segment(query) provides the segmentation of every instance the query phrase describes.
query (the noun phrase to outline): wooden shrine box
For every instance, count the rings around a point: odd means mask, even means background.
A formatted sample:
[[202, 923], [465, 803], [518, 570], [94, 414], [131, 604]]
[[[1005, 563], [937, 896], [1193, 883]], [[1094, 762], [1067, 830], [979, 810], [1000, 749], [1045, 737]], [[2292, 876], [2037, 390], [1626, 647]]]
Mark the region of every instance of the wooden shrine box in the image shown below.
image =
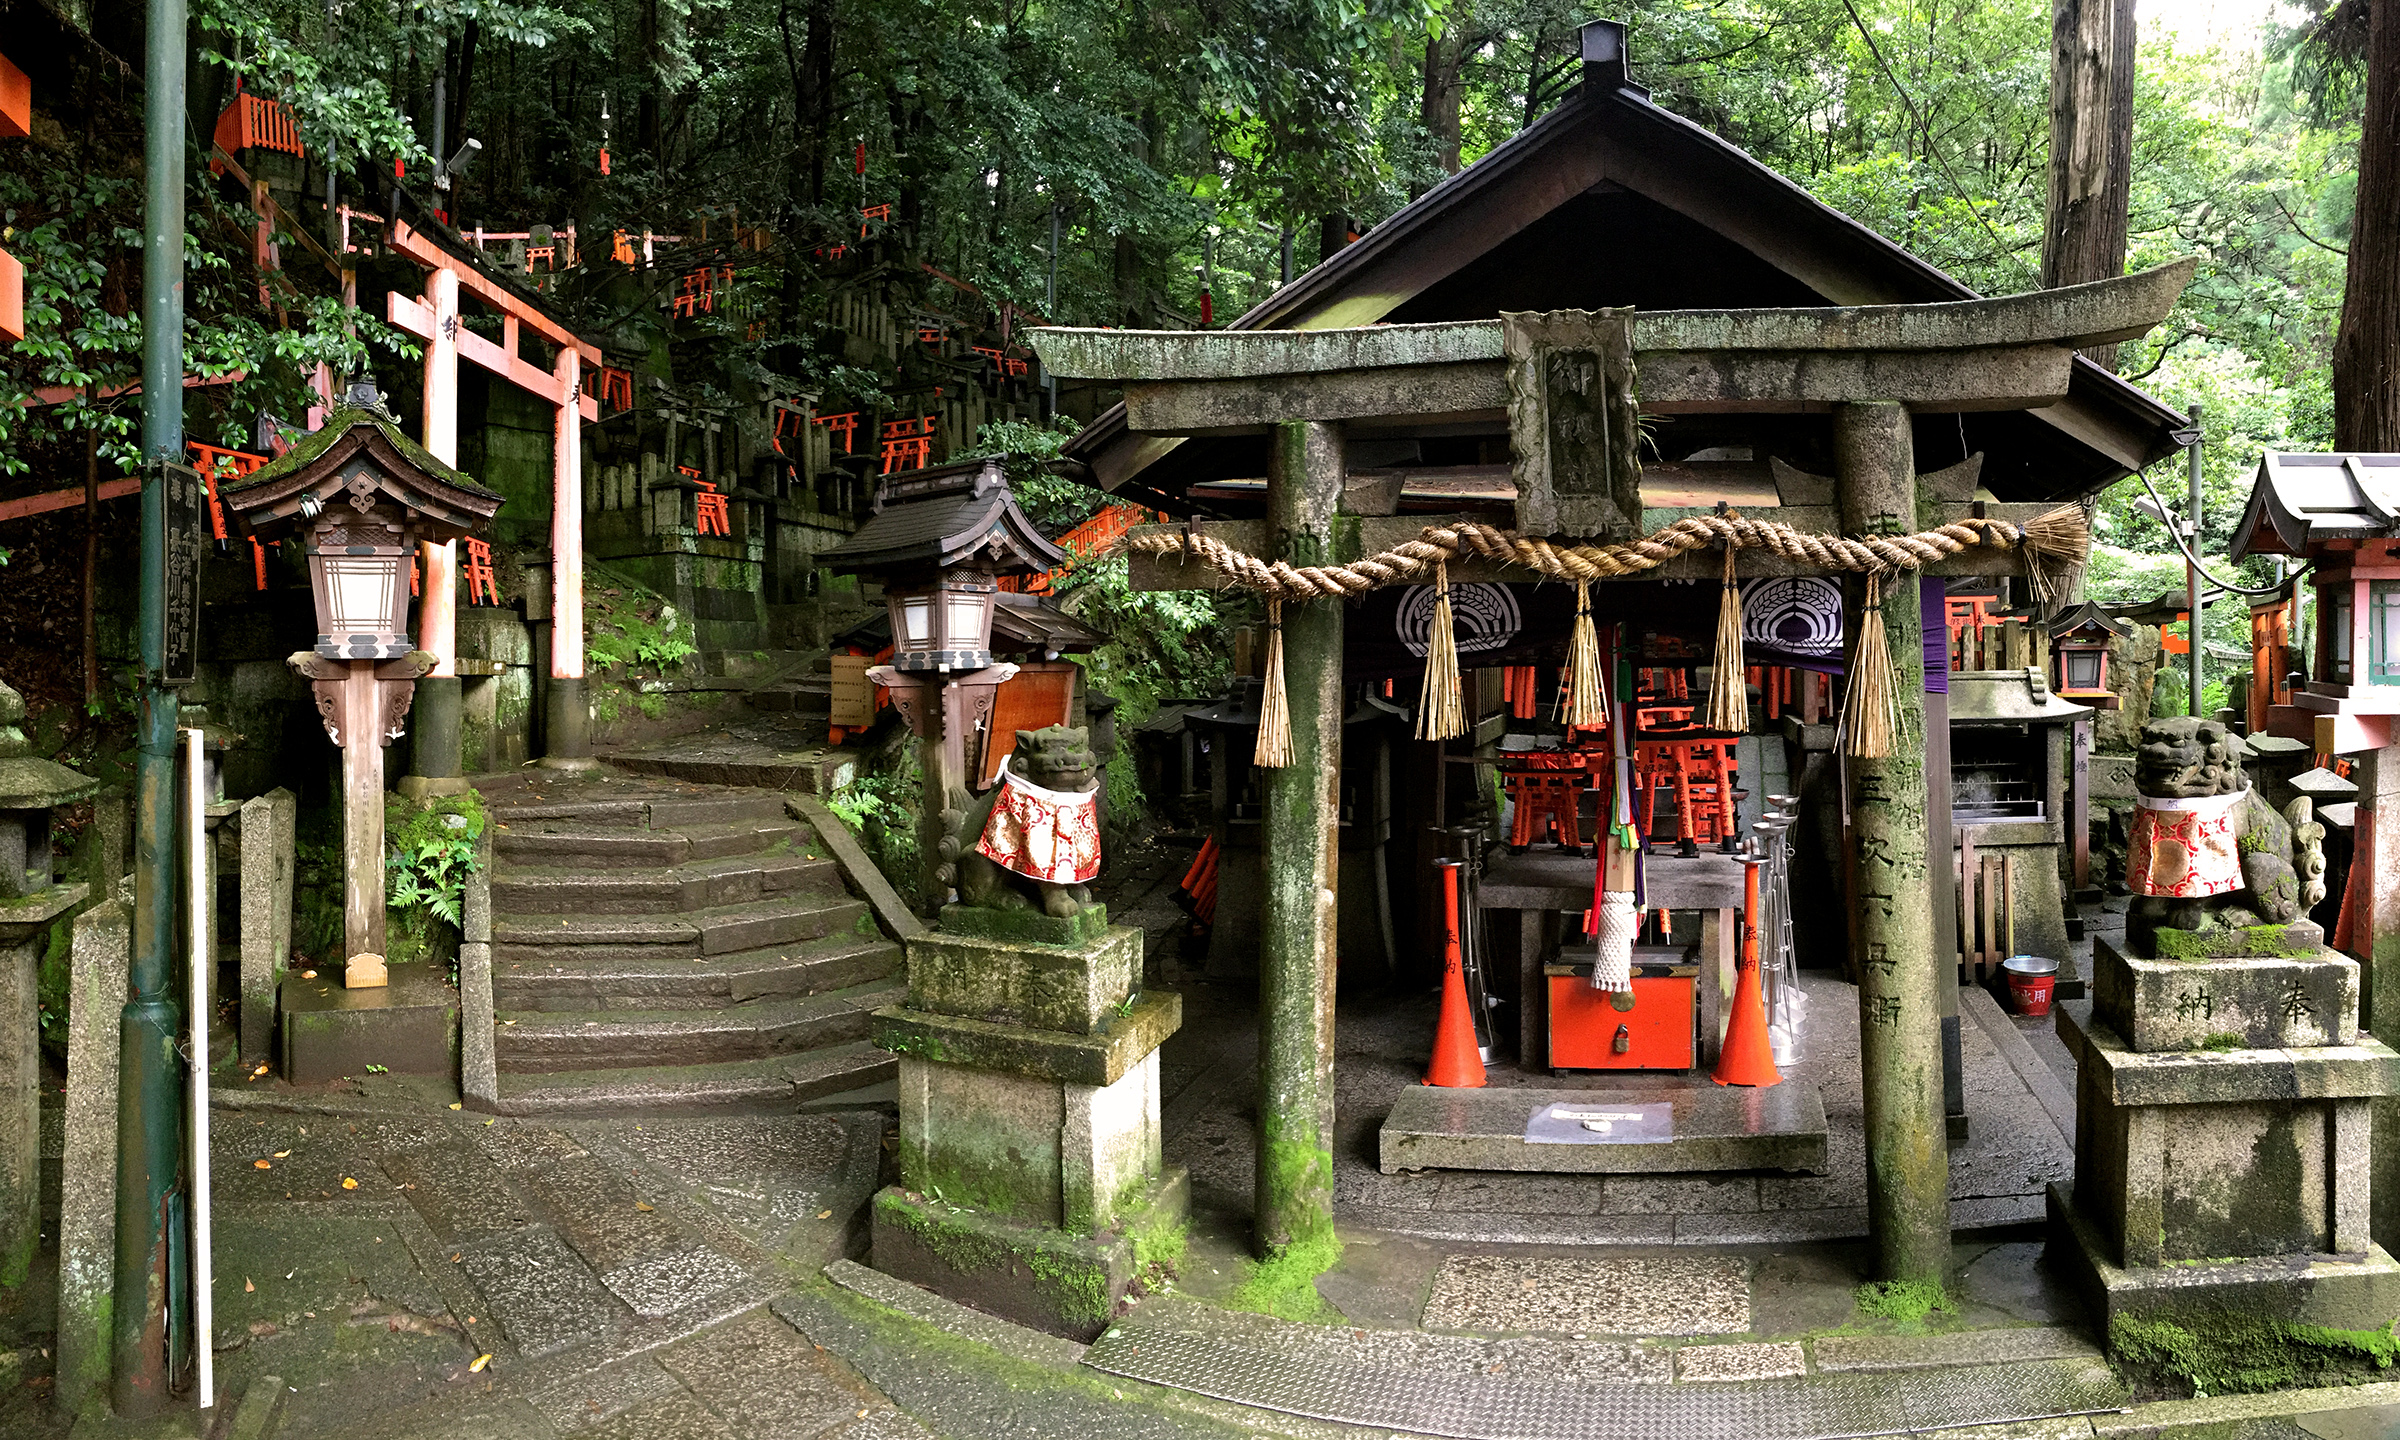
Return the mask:
[[1635, 946], [1633, 993], [1601, 992], [1592, 987], [1590, 950], [1569, 951], [1545, 967], [1549, 994], [1548, 1059], [1553, 1070], [1689, 1070], [1695, 1066], [1698, 965], [1694, 947]]

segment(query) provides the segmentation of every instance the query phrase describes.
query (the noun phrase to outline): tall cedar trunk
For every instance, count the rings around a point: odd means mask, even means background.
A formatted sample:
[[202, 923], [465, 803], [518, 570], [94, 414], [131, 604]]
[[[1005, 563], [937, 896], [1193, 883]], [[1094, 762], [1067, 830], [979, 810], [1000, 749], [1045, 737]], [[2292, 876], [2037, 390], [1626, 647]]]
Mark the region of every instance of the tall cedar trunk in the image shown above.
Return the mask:
[[660, 0], [644, 0], [639, 9], [640, 38], [647, 64], [647, 71], [636, 108], [635, 150], [659, 159], [662, 98], [660, 93], [665, 65], [661, 26]]
[[832, 134], [835, 63], [835, 35], [832, 0], [813, 0], [808, 10], [806, 39], [809, 64], [811, 111], [816, 138], [811, 157], [811, 202], [823, 203], [829, 155], [835, 149]]
[[2332, 359], [2337, 449], [2388, 453], [2400, 449], [2400, 0], [2371, 4], [2367, 52], [2368, 75], [2354, 214], [2340, 327]]
[[[2041, 274], [2046, 289], [2122, 275], [2127, 252], [2131, 133], [2136, 39], [2135, 0], [2055, 0], [2051, 57], [2049, 182]], [[2091, 347], [2085, 354], [2113, 370], [2117, 364], [2117, 345]]]
[[479, 39], [479, 21], [470, 19], [465, 25], [460, 41], [448, 49], [454, 68], [448, 86], [445, 124], [447, 143], [454, 152], [463, 145], [468, 135], [467, 124]]
[[1447, 174], [1457, 174], [1461, 168], [1461, 73], [1463, 64], [1462, 33], [1454, 18], [1441, 35], [1426, 38], [1420, 114], [1421, 123], [1433, 140], [1438, 161]]

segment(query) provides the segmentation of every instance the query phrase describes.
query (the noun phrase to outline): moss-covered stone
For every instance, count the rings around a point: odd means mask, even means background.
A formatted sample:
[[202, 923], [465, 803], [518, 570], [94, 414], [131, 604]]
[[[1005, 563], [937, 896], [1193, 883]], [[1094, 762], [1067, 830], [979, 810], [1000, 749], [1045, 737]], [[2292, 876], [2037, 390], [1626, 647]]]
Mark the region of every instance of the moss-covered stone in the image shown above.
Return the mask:
[[2155, 930], [2153, 939], [2158, 958], [2187, 961], [2239, 958], [2308, 959], [2322, 948], [2322, 930], [2311, 922], [2298, 922], [2292, 925], [2262, 924], [2192, 932], [2162, 925]]
[[1033, 910], [1010, 910], [953, 904], [944, 906], [939, 917], [942, 930], [949, 933], [1014, 943], [1060, 947], [1086, 946], [1101, 937], [1109, 928], [1106, 906], [1095, 902], [1064, 918]]
[[[1090, 938], [1068, 947], [955, 932], [919, 934], [907, 940], [908, 1003], [913, 1009], [1075, 1033], [1097, 1033], [1126, 1010], [1140, 979], [1143, 956], [1142, 933], [1129, 927], [1103, 927]], [[968, 911], [955, 906], [944, 909], [945, 923], [956, 913], [1017, 918], [992, 911]]]
[[895, 1187], [879, 1192], [871, 1206], [872, 1260], [877, 1269], [1004, 1318], [1081, 1341], [1092, 1339], [1114, 1314], [1136, 1272], [1135, 1243], [1121, 1233], [1083, 1236], [944, 1203]]
[[897, 1005], [876, 1010], [875, 1043], [893, 1053], [951, 1064], [1090, 1086], [1113, 1085], [1180, 1028], [1182, 1000], [1175, 992], [1152, 991], [1139, 996], [1124, 1014], [1112, 1014], [1098, 1033], [1080, 1034], [931, 1013]]
[[2400, 1351], [2393, 1329], [2337, 1329], [2227, 1311], [2210, 1311], [2167, 1318], [2118, 1315], [2109, 1323], [2108, 1342], [2112, 1358], [2133, 1378], [2157, 1386], [2179, 1386], [2198, 1394], [2252, 1393], [2293, 1387], [2336, 1385], [2386, 1378]]

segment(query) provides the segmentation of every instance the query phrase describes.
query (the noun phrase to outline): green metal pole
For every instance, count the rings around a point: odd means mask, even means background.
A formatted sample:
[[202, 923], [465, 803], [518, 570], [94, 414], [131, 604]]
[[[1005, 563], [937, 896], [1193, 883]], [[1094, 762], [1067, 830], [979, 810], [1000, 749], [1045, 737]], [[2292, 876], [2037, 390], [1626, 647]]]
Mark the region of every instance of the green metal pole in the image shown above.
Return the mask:
[[[177, 695], [162, 685], [165, 662], [166, 515], [162, 484], [152, 480], [141, 490], [139, 634], [141, 681], [135, 799], [135, 899], [127, 1001], [122, 1017], [113, 1320], [113, 1404], [120, 1416], [157, 1415], [171, 1403], [168, 1322], [172, 1209], [180, 1205], [184, 1148], [177, 1041], [181, 1029], [172, 976], [178, 866], [174, 841]], [[143, 458], [180, 460], [184, 448], [182, 407], [186, 130], [186, 0], [149, 0], [146, 31], [142, 443]]]

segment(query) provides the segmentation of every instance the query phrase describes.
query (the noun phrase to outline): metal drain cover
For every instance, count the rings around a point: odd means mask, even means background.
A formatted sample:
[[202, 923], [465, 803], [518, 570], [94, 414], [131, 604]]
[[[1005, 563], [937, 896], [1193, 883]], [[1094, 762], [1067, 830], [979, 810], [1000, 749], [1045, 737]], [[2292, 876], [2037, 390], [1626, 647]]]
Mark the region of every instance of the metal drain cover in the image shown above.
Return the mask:
[[1667, 1435], [1723, 1435], [1755, 1440], [1834, 1440], [2121, 1410], [2129, 1398], [2101, 1362], [2085, 1359], [1815, 1376], [1728, 1384], [1673, 1385], [1581, 1384], [1528, 1378], [1371, 1367], [1274, 1352], [1180, 1331], [1120, 1323], [1088, 1349], [1083, 1363], [1105, 1373], [1307, 1418], [1469, 1440], [1648, 1440]]

